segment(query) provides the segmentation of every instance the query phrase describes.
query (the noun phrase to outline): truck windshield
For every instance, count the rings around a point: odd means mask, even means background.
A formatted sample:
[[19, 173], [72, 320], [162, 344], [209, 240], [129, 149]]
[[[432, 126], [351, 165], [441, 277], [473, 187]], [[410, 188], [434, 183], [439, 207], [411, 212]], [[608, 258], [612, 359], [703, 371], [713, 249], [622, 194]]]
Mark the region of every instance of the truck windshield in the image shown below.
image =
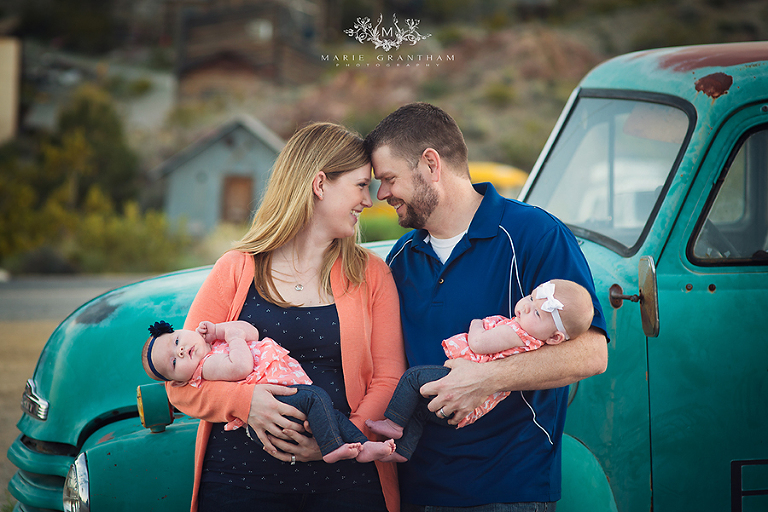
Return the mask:
[[606, 242], [609, 247], [626, 252], [638, 243], [659, 199], [668, 177], [671, 173], [688, 131], [689, 118], [683, 111], [670, 105], [627, 99], [581, 97], [562, 128], [525, 199], [529, 203], [542, 207], [562, 220], [579, 236]]

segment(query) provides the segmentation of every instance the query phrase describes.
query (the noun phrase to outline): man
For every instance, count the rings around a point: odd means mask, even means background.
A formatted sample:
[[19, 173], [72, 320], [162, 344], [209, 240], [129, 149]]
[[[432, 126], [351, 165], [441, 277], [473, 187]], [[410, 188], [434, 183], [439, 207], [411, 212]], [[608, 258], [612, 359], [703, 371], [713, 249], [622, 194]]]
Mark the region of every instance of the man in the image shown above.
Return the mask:
[[[376, 178], [382, 181], [377, 195], [396, 209], [401, 226], [416, 228], [398, 240], [387, 259], [399, 289], [406, 352], [410, 365], [445, 364], [451, 368], [450, 375], [422, 387], [423, 396], [433, 397], [428, 408], [440, 417], [448, 416], [454, 425], [496, 391], [513, 391], [493, 411], [473, 424], [460, 429], [429, 423], [411, 461], [399, 466], [403, 511], [420, 510], [440, 511], [442, 507], [480, 507], [471, 510], [543, 510], [560, 498], [561, 444], [569, 384], [606, 370], [607, 352], [604, 317], [594, 291], [591, 272], [574, 236], [561, 222], [539, 208], [500, 197], [491, 184], [470, 184], [466, 145], [458, 126], [446, 112], [423, 102], [402, 107], [385, 118], [366, 138]], [[440, 340], [467, 330], [470, 320], [496, 314], [512, 317], [515, 303], [542, 283], [553, 278], [571, 279], [586, 287], [592, 296], [596, 314], [590, 330], [582, 336], [557, 345], [481, 365], [461, 359], [447, 361]]]

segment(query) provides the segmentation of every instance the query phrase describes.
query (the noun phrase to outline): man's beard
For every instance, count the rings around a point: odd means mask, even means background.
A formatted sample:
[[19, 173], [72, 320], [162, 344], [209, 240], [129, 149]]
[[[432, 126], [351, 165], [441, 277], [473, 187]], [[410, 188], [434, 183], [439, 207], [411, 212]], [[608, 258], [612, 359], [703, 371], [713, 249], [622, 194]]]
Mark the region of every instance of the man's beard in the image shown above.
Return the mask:
[[406, 213], [398, 222], [400, 226], [408, 228], [423, 229], [426, 223], [438, 204], [438, 197], [436, 192], [431, 188], [427, 182], [419, 172], [413, 172], [414, 185], [413, 198], [411, 203], [405, 203], [406, 209]]

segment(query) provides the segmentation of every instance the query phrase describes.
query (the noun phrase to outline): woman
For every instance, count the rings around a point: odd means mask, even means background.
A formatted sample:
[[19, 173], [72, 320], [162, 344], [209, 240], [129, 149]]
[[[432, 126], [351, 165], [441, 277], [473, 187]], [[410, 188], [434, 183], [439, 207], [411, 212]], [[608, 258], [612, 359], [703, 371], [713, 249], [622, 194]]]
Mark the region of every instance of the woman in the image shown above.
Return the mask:
[[[368, 188], [372, 170], [360, 138], [338, 125], [317, 122], [301, 129], [286, 143], [275, 164], [270, 182], [250, 229], [234, 249], [221, 257], [198, 292], [184, 326], [193, 329], [203, 320], [214, 322], [246, 320], [287, 349], [301, 364], [311, 379], [331, 395], [335, 408], [349, 415], [354, 424], [373, 439], [377, 438], [363, 425], [366, 418], [381, 418], [405, 365], [397, 292], [386, 263], [357, 244], [359, 214], [372, 204]], [[396, 469], [393, 463], [359, 463], [353, 460], [324, 464], [316, 441], [304, 431], [305, 415], [273, 396], [295, 393], [289, 387], [209, 381], [199, 389], [166, 385], [171, 402], [184, 413], [202, 419], [197, 436], [192, 511], [235, 510], [385, 510], [399, 510]], [[247, 422], [251, 428], [225, 432], [224, 424], [237, 418]], [[257, 436], [264, 448], [248, 438]]]

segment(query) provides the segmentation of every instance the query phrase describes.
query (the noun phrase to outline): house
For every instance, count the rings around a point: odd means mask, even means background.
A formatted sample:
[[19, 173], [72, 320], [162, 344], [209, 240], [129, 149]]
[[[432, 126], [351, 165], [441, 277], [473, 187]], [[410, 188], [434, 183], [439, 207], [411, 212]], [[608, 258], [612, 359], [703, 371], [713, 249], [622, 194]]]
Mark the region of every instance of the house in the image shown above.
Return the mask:
[[323, 8], [318, 4], [308, 1], [286, 2], [278, 0], [263, 0], [258, 2], [245, 2], [240, 5], [226, 5], [205, 10], [188, 8], [181, 11], [176, 39], [176, 73], [179, 99], [203, 98], [221, 95], [241, 95], [256, 94], [259, 81], [271, 81], [281, 84], [299, 84], [315, 81], [324, 68], [317, 48], [322, 30], [320, 23]]
[[184, 223], [189, 234], [200, 237], [209, 232], [222, 222], [235, 223], [247, 222], [258, 205], [277, 156], [285, 142], [255, 118], [241, 115], [224, 124], [169, 159], [152, 172], [166, 183], [164, 209], [169, 221], [175, 224]]

